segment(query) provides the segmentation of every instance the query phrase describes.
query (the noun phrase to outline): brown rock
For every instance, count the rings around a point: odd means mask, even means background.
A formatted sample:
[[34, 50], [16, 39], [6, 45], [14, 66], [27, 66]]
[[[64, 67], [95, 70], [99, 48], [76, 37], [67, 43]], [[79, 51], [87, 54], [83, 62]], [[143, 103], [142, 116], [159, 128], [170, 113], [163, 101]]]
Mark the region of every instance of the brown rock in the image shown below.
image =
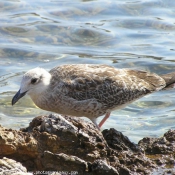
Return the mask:
[[[143, 139], [139, 141], [139, 146], [143, 149], [145, 150], [146, 156], [150, 158], [153, 161], [160, 167], [158, 170], [158, 172], [162, 171], [161, 172], [163, 175], [163, 171], [166, 175], [166, 172], [170, 171], [171, 173], [169, 174], [175, 174], [175, 161], [174, 157], [175, 153], [175, 130], [170, 130], [166, 132], [163, 137], [157, 138], [143, 138]], [[159, 174], [161, 174], [160, 173], [156, 173]], [[165, 168], [168, 167], [167, 169]]]
[[5, 157], [4, 156], [1, 160], [0, 158], [0, 174], [5, 175], [31, 175], [31, 173], [27, 173], [27, 169], [24, 166], [23, 167], [21, 163], [14, 161], [16, 160], [9, 159]]
[[[74, 117], [55, 115], [50, 115], [48, 116], [35, 117], [28, 127], [17, 131], [0, 127], [0, 156], [6, 156], [22, 163], [26, 167], [28, 171], [54, 171], [58, 174], [69, 173], [89, 175], [108, 175], [106, 174], [112, 175], [149, 174], [157, 167], [164, 163], [164, 162], [159, 161], [159, 163], [144, 155], [144, 150], [153, 150], [151, 146], [155, 140], [153, 139], [144, 139], [144, 141], [140, 141], [139, 146], [133, 143], [125, 136], [120, 132], [116, 131], [115, 129], [105, 130], [101, 133], [92, 123], [85, 122], [81, 119]], [[164, 135], [165, 139], [160, 139], [161, 143], [165, 142], [170, 144], [172, 142], [166, 140], [174, 140], [171, 137], [171, 133]], [[160, 150], [165, 150], [167, 146]], [[174, 162], [172, 158], [170, 162]]]

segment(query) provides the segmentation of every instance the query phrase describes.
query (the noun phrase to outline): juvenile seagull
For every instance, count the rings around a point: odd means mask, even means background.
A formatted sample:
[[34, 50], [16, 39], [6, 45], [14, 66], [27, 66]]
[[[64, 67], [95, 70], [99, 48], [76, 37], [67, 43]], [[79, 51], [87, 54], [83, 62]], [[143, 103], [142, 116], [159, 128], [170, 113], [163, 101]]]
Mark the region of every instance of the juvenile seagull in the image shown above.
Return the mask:
[[[169, 74], [161, 75], [144, 71], [125, 69], [117, 69], [113, 67], [105, 65], [75, 64], [70, 65], [64, 65], [53, 68], [49, 72], [42, 68], [37, 68], [30, 70], [24, 74], [21, 83], [20, 89], [12, 99], [12, 106], [22, 97], [27, 94], [30, 96], [33, 101], [39, 108], [61, 114], [89, 118], [99, 129], [110, 115], [111, 111], [123, 108], [130, 103], [150, 93], [171, 87], [174, 87], [175, 79], [175, 72]], [[105, 116], [101, 122], [97, 126], [96, 118], [105, 114]]]

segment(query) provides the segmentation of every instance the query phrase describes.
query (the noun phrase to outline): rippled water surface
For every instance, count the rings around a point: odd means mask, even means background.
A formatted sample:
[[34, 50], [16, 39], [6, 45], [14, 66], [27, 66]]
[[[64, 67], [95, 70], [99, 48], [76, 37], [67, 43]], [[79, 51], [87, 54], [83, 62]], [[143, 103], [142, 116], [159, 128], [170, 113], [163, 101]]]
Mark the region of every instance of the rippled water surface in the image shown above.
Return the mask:
[[[38, 109], [27, 96], [20, 100], [15, 106], [11, 107], [11, 99], [19, 88], [22, 74], [32, 68], [39, 66], [49, 70], [57, 65], [77, 63], [105, 64], [120, 68], [129, 68], [146, 70], [162, 74], [170, 72], [175, 70], [175, 1], [171, 0], [147, 0], [143, 1], [123, 0], [114, 1], [106, 0], [96, 0], [92, 1], [88, 0], [63, 0], [1, 0], [0, 23], [0, 124], [7, 127], [17, 129], [27, 126], [30, 121], [36, 116], [42, 114], [48, 114], [49, 112]], [[136, 142], [144, 136], [159, 137], [169, 129], [175, 129], [175, 89], [153, 93], [137, 101], [122, 110], [114, 111], [109, 119], [102, 128], [108, 128], [113, 127], [127, 135], [132, 141]]]

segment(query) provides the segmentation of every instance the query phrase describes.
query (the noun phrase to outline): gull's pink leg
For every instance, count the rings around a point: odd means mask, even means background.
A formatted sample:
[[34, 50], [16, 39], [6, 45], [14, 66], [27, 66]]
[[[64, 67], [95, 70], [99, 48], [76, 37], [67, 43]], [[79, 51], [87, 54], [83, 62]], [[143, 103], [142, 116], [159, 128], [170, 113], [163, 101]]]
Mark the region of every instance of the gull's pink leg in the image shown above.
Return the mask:
[[99, 126], [100, 129], [101, 127], [104, 123], [109, 117], [110, 116], [110, 112], [107, 112], [105, 116], [101, 121], [98, 126]]

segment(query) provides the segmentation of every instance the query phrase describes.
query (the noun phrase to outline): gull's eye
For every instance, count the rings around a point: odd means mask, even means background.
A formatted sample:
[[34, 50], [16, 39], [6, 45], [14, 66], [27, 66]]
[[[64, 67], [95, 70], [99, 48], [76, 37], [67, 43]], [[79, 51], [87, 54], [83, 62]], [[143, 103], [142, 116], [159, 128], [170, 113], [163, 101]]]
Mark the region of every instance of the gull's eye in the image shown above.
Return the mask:
[[31, 80], [31, 84], [35, 84], [37, 82], [37, 78], [32, 78]]

